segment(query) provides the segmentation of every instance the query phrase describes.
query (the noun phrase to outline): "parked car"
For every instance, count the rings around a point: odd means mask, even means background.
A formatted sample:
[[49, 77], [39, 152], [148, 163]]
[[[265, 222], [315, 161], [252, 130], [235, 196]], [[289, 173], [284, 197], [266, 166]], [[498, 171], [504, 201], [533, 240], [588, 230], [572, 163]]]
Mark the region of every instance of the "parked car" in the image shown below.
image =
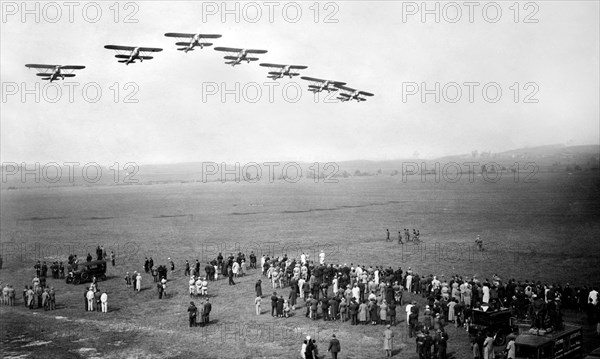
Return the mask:
[[476, 335], [480, 332], [490, 332], [494, 337], [494, 344], [498, 346], [506, 344], [506, 336], [514, 331], [515, 327], [513, 323], [514, 319], [510, 309], [491, 310], [483, 311], [484, 310], [473, 308], [471, 316], [471, 321], [469, 325], [469, 335]]
[[516, 358], [519, 359], [578, 359], [583, 357], [583, 347], [582, 343], [583, 337], [583, 332], [582, 327], [575, 325], [564, 323], [564, 329], [559, 331], [547, 332], [533, 330], [518, 335], [515, 340]]
[[107, 266], [106, 261], [102, 260], [96, 260], [98, 261], [93, 261], [81, 263], [78, 263], [69, 273], [66, 277], [66, 283], [80, 284], [79, 283], [92, 281], [93, 277], [95, 277], [100, 280], [106, 280], [106, 272]]

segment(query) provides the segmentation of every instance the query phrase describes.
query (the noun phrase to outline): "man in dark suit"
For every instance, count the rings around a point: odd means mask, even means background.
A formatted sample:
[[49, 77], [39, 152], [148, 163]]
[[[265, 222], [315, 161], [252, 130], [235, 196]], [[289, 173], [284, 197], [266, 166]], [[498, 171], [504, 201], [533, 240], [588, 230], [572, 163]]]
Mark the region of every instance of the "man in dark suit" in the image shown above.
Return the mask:
[[358, 323], [357, 315], [358, 313], [358, 305], [355, 300], [354, 298], [353, 298], [349, 306], [349, 313], [352, 319], [351, 325], [357, 325]]
[[204, 303], [203, 322], [204, 324], [208, 324], [210, 320], [209, 321], [209, 317], [212, 307], [211, 303], [210, 303], [208, 298], [207, 298], [205, 303]]
[[277, 293], [275, 292], [273, 292], [273, 294], [271, 297], [271, 315], [274, 316], [276, 315], [277, 305], [278, 300]]
[[194, 302], [190, 302], [190, 306], [188, 307], [189, 317], [189, 326], [191, 327], [195, 326], [196, 320], [197, 311], [197, 307], [195, 306]]
[[335, 334], [333, 334], [329, 346], [328, 351], [331, 352], [332, 356], [333, 359], [337, 359], [337, 355], [341, 350], [340, 343]]

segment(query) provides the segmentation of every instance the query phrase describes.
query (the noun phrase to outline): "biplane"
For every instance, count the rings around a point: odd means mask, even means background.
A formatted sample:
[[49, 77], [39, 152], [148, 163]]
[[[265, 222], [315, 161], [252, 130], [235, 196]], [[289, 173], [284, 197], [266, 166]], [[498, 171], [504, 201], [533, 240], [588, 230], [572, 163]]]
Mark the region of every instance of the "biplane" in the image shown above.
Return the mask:
[[303, 76], [301, 79], [311, 82], [309, 86], [309, 91], [313, 92], [318, 93], [324, 90], [326, 90], [328, 93], [332, 91], [336, 91], [339, 89], [336, 87], [331, 87], [338, 85], [344, 85], [347, 83], [338, 81], [321, 79]]
[[374, 96], [373, 94], [363, 91], [356, 90], [342, 85], [334, 85], [338, 88], [343, 91], [338, 95], [337, 99], [341, 100], [343, 102], [354, 100], [359, 101], [357, 102], [366, 101], [366, 98], [359, 96]]
[[303, 70], [308, 68], [308, 66], [296, 65], [284, 65], [278, 64], [262, 63], [258, 66], [267, 67], [273, 69], [278, 69], [273, 71], [269, 71], [267, 78], [276, 80], [285, 77], [283, 76], [287, 76], [291, 79], [293, 76], [297, 76], [300, 74], [296, 72], [290, 72], [293, 70]]
[[135, 60], [140, 60], [141, 63], [144, 60], [150, 60], [154, 58], [148, 55], [155, 52], [160, 52], [164, 49], [159, 48], [143, 47], [124, 46], [118, 45], [105, 45], [104, 48], [117, 51], [117, 55], [115, 55], [119, 63], [124, 63], [127, 65], [131, 63], [135, 63]]
[[213, 49], [221, 52], [226, 52], [230, 54], [223, 58], [230, 61], [224, 63], [233, 66], [240, 64], [243, 60], [250, 64], [250, 61], [256, 61], [259, 59], [256, 57], [248, 57], [248, 54], [263, 54], [267, 53], [267, 50], [245, 49], [235, 48], [221, 47], [217, 47]]
[[216, 39], [222, 37], [222, 35], [216, 34], [203, 34], [181, 33], [165, 33], [164, 36], [173, 38], [177, 38], [183, 40], [183, 41], [176, 42], [176, 45], [180, 47], [176, 50], [183, 51], [186, 53], [189, 51], [193, 51], [196, 46], [201, 48], [210, 46], [214, 45], [211, 43], [202, 41], [202, 39]]
[[[77, 65], [57, 65], [35, 64], [26, 64], [26, 68], [40, 69], [40, 72], [35, 75], [42, 77], [43, 80], [48, 80], [51, 82], [60, 79], [64, 80], [65, 77], [73, 77], [77, 76], [72, 72], [75, 70], [80, 70], [85, 68], [85, 66]], [[64, 73], [64, 70], [71, 72]]]

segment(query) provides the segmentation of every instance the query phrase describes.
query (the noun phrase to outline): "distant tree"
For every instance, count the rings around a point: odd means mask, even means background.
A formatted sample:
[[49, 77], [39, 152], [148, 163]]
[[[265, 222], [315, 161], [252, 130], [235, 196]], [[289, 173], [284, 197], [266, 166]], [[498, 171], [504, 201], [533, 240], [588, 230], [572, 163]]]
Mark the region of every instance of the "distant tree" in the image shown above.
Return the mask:
[[354, 173], [354, 176], [361, 176], [362, 174], [360, 170], [356, 170]]
[[377, 174], [380, 174], [378, 175], [382, 174], [382, 170], [380, 168], [377, 172]]
[[477, 157], [478, 153], [478, 151], [477, 150], [473, 150], [472, 153], [472, 157], [475, 158]]

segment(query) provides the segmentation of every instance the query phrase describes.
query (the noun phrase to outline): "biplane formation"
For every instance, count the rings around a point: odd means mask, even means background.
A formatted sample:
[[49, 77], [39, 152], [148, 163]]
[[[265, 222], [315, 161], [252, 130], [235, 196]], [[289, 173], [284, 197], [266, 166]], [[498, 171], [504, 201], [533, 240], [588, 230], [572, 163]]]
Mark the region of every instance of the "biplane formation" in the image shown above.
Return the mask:
[[72, 72], [75, 70], [80, 70], [85, 69], [85, 66], [79, 65], [58, 65], [36, 64], [26, 64], [25, 67], [32, 69], [36, 69], [40, 72], [35, 75], [42, 77], [43, 80], [49, 80], [49, 83], [60, 79], [64, 80], [65, 77], [73, 77], [77, 76]]
[[[308, 91], [315, 93], [338, 91], [337, 99], [343, 102], [355, 101], [360, 102], [366, 101], [365, 96], [370, 97], [375, 95], [368, 92], [347, 87], [347, 82], [303, 76], [301, 79], [309, 82]], [[104, 48], [116, 52], [117, 61], [126, 65], [153, 59], [155, 53], [162, 52], [163, 48], [152, 47], [117, 45], [105, 45]], [[170, 32], [164, 34], [165, 37], [177, 39], [175, 43], [177, 50], [187, 53], [198, 48], [202, 49], [214, 45], [206, 40], [218, 39], [223, 36], [219, 34], [187, 33]], [[76, 76], [73, 71], [85, 69], [84, 65], [58, 65], [36, 64], [25, 64], [27, 68], [40, 70], [36, 75], [50, 82]], [[248, 63], [260, 60], [257, 55], [267, 54], [268, 50], [230, 47], [214, 47], [215, 51], [226, 53], [224, 57], [226, 64], [234, 67], [244, 62]], [[306, 70], [309, 66], [301, 65], [266, 63], [260, 63], [259, 66], [268, 68], [267, 78], [275, 80], [287, 77], [291, 79], [300, 75], [300, 70]]]

